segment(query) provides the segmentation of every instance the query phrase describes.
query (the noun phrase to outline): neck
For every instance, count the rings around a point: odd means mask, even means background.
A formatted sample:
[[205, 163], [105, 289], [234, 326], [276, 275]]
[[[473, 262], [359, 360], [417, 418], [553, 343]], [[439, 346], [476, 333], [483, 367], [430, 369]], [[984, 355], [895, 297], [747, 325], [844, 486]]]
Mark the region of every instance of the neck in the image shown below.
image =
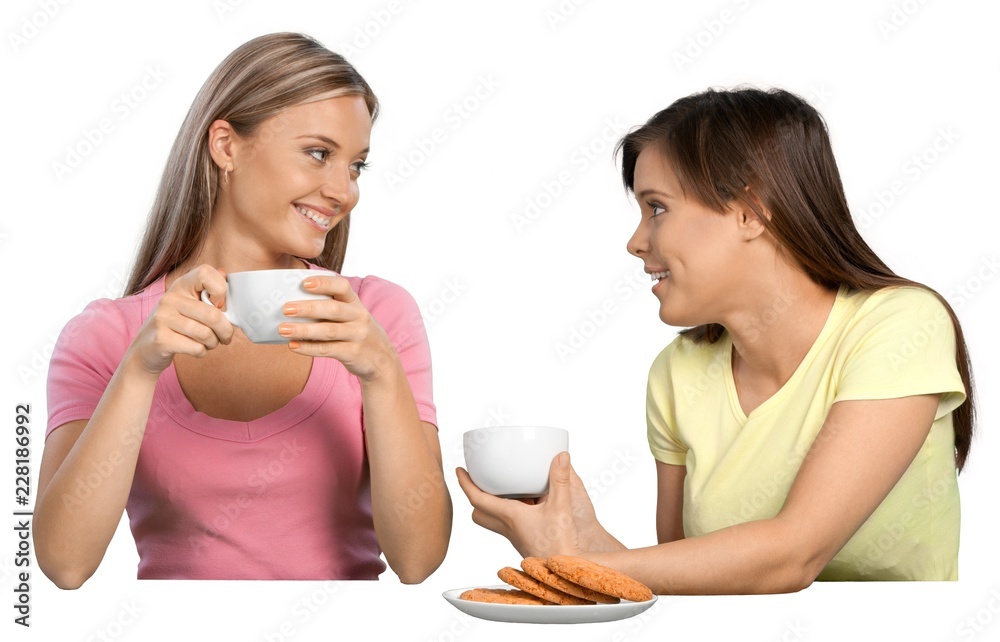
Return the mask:
[[176, 278], [200, 265], [206, 264], [228, 273], [269, 269], [294, 269], [308, 267], [304, 261], [290, 254], [269, 252], [253, 238], [249, 238], [233, 230], [227, 230], [224, 220], [220, 217], [213, 221], [202, 242], [194, 253], [167, 276], [166, 287]]
[[731, 335], [734, 349], [733, 365], [757, 380], [780, 386], [789, 379], [817, 339], [830, 315], [837, 293], [814, 282], [799, 270], [788, 269], [772, 275], [774, 279], [761, 279], [758, 291], [748, 291], [744, 300], [748, 304], [734, 312], [722, 323]]

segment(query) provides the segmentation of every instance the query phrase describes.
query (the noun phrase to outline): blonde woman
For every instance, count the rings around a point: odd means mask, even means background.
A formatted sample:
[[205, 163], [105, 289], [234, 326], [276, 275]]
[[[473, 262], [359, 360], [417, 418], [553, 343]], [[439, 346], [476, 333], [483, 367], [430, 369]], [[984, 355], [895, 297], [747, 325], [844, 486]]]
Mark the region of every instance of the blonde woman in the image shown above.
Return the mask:
[[[48, 381], [49, 422], [40, 475], [34, 534], [38, 565], [60, 588], [77, 588], [95, 572], [126, 509], [139, 554], [138, 578], [233, 579], [376, 579], [385, 568], [380, 552], [405, 584], [423, 581], [444, 559], [451, 530], [451, 504], [442, 476], [427, 340], [415, 302], [401, 287], [376, 277], [354, 278], [319, 271], [302, 285], [328, 298], [285, 305], [285, 315], [322, 319], [318, 324], [283, 324], [287, 345], [254, 345], [224, 317], [226, 273], [264, 269], [323, 268], [339, 273], [378, 104], [369, 86], [350, 64], [306, 35], [285, 33], [259, 37], [238, 48], [211, 74], [193, 103], [171, 151], [124, 298], [95, 301], [66, 325], [53, 355]], [[421, 506], [413, 508], [412, 490], [420, 489]], [[206, 290], [216, 307], [198, 300]]]

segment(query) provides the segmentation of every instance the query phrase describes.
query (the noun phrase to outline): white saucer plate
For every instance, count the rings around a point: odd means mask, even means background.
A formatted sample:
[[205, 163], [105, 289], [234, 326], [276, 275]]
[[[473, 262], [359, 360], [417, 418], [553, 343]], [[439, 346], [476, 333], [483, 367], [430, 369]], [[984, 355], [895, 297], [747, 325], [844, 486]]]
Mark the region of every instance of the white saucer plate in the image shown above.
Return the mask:
[[[605, 622], [625, 619], [639, 614], [650, 608], [658, 600], [655, 594], [650, 601], [634, 602], [624, 600], [617, 604], [575, 605], [512, 605], [469, 601], [460, 599], [462, 593], [472, 587], [447, 590], [442, 595], [447, 601], [466, 614], [482, 619], [503, 622], [551, 624], [563, 624]], [[495, 585], [483, 588], [511, 589], [506, 585]]]

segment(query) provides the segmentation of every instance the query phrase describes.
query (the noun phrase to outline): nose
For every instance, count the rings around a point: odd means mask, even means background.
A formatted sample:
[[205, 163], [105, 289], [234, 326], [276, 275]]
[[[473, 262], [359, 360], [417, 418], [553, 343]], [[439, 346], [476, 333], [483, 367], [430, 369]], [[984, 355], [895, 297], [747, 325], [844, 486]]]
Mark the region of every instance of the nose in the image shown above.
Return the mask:
[[627, 243], [627, 251], [631, 254], [639, 258], [648, 251], [648, 232], [646, 229], [645, 219], [640, 219], [640, 221], [631, 237]]
[[326, 176], [321, 189], [321, 195], [332, 202], [340, 208], [350, 208], [355, 200], [356, 188], [353, 184], [350, 167], [333, 164]]

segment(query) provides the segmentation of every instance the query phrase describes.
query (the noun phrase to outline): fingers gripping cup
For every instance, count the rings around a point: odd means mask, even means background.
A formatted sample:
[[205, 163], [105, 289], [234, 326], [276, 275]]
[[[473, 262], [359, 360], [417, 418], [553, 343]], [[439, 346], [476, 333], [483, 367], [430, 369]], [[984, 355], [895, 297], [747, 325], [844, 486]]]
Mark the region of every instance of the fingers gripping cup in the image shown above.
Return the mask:
[[[290, 340], [278, 334], [278, 326], [282, 323], [315, 323], [316, 319], [286, 317], [281, 310], [288, 301], [329, 299], [329, 295], [312, 293], [304, 289], [301, 284], [308, 277], [335, 274], [329, 271], [308, 269], [277, 269], [239, 272], [227, 275], [226, 308], [223, 312], [228, 320], [243, 331], [252, 342], [263, 344], [285, 344]], [[201, 291], [201, 300], [212, 305], [207, 291]]]
[[500, 426], [482, 428], [466, 432], [463, 439], [466, 467], [473, 482], [484, 492], [508, 498], [529, 498], [540, 497], [548, 493], [548, 479], [551, 462], [556, 455], [568, 449], [568, 431], [559, 428], [526, 426]]

